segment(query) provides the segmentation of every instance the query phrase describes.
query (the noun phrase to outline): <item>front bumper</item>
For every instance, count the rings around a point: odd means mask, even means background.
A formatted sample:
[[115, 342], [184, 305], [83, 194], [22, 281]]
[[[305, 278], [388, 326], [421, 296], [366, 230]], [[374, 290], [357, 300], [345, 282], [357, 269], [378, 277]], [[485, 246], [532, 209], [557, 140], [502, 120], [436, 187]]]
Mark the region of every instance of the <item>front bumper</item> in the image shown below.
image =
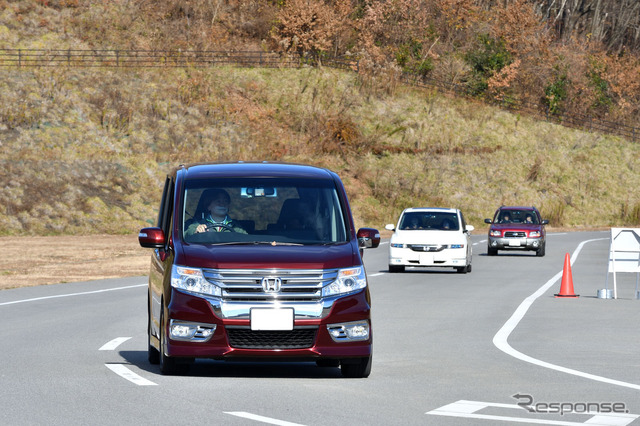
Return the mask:
[[544, 241], [540, 238], [512, 237], [507, 238], [505, 237], [489, 237], [488, 246], [493, 249], [508, 250], [537, 250], [541, 248]]
[[467, 266], [468, 262], [465, 249], [446, 249], [440, 252], [419, 252], [406, 248], [391, 248], [389, 255], [389, 265], [408, 266], [435, 267], [462, 267]]
[[[207, 299], [172, 289], [172, 298], [167, 310], [167, 318], [176, 321], [185, 321], [198, 324], [215, 325], [215, 331], [206, 341], [200, 340], [167, 339], [167, 355], [173, 357], [222, 359], [305, 359], [314, 360], [324, 358], [335, 359], [367, 357], [371, 355], [372, 335], [367, 289], [336, 299], [328, 310], [322, 316], [310, 319], [303, 308], [300, 314], [296, 311], [293, 330], [288, 331], [258, 330], [251, 330], [250, 319], [245, 317], [225, 318], [220, 317], [220, 304], [218, 299]], [[368, 334], [364, 340], [349, 340], [339, 336], [336, 342], [337, 328], [344, 324], [357, 324], [361, 327], [367, 328]], [[169, 330], [165, 330], [165, 335], [170, 336]], [[329, 328], [334, 332], [332, 339]], [[265, 307], [263, 303], [255, 307]], [[171, 321], [166, 321], [167, 327]]]

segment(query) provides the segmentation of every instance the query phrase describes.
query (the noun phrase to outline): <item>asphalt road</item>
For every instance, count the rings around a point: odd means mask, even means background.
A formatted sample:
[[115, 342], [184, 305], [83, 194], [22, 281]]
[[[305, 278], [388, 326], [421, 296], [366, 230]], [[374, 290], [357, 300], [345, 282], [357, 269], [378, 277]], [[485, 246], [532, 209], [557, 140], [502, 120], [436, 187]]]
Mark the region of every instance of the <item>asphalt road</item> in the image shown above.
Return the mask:
[[[596, 298], [597, 290], [605, 287], [609, 232], [549, 234], [546, 257], [538, 258], [529, 253], [509, 253], [486, 257], [486, 236], [474, 236], [473, 272], [464, 275], [445, 270], [409, 269], [403, 274], [388, 274], [386, 240], [378, 249], [366, 250], [365, 258], [373, 302], [374, 364], [369, 379], [344, 379], [336, 368], [320, 368], [310, 363], [231, 363], [199, 360], [185, 376], [163, 376], [146, 359], [146, 277], [25, 288], [0, 291], [0, 424], [13, 425], [157, 424], [292, 425], [366, 425], [391, 424], [424, 425], [567, 424], [640, 425], [640, 301], [635, 298], [636, 275], [618, 274], [616, 300]], [[572, 280], [577, 298], [558, 298], [566, 252], [572, 256]]]

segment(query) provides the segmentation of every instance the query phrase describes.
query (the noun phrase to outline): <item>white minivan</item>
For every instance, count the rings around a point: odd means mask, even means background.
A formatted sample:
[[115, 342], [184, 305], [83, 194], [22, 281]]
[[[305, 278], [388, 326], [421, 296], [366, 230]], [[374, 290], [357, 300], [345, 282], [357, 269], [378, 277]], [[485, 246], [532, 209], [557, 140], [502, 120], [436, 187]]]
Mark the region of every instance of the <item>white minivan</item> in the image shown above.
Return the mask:
[[407, 266], [424, 267], [454, 267], [458, 273], [471, 272], [472, 250], [470, 235], [474, 227], [466, 224], [463, 214], [459, 209], [445, 208], [407, 208], [402, 212], [396, 226], [388, 223], [385, 228], [394, 232], [390, 240], [389, 257], [389, 272], [403, 272]]

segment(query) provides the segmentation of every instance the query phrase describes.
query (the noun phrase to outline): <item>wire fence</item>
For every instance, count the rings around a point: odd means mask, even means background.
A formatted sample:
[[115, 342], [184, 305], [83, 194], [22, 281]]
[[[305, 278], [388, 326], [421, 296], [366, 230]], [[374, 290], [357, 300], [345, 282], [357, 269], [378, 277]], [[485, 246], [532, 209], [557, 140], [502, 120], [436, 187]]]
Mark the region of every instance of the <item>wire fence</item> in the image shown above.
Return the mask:
[[[302, 58], [298, 55], [290, 55], [259, 51], [190, 51], [110, 50], [88, 50], [0, 49], [0, 67], [18, 68], [39, 67], [106, 67], [125, 68], [148, 67], [207, 67], [219, 65], [232, 65], [244, 67], [281, 68], [292, 68], [321, 65], [342, 70], [359, 71], [358, 59], [343, 57], [322, 58], [321, 61], [311, 58]], [[622, 123], [604, 120], [577, 113], [550, 113], [547, 105], [524, 101], [483, 99], [487, 102], [512, 111], [523, 112], [564, 126], [618, 135], [635, 142], [640, 141], [640, 128], [626, 125]], [[464, 97], [473, 97], [467, 86], [417, 76], [409, 74], [403, 74], [403, 83], [423, 88], [430, 88]]]

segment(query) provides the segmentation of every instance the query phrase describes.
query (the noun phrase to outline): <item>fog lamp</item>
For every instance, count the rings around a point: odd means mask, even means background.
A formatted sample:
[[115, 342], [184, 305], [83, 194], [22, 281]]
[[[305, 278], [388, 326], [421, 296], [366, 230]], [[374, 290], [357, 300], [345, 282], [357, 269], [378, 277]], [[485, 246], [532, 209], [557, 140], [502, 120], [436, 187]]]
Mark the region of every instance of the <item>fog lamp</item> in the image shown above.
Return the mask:
[[216, 324], [208, 324], [196, 323], [185, 321], [175, 320], [171, 320], [169, 328], [170, 338], [174, 340], [201, 342], [208, 341], [213, 335], [216, 329]]
[[181, 324], [172, 324], [170, 329], [171, 337], [175, 339], [191, 339], [195, 335], [197, 328], [191, 325]]
[[332, 339], [336, 342], [363, 341], [370, 338], [370, 327], [368, 321], [359, 321], [355, 322], [334, 324], [327, 325], [328, 331]]
[[369, 331], [368, 324], [358, 324], [351, 326], [345, 327], [346, 332], [348, 337], [353, 340], [356, 339], [368, 339]]

